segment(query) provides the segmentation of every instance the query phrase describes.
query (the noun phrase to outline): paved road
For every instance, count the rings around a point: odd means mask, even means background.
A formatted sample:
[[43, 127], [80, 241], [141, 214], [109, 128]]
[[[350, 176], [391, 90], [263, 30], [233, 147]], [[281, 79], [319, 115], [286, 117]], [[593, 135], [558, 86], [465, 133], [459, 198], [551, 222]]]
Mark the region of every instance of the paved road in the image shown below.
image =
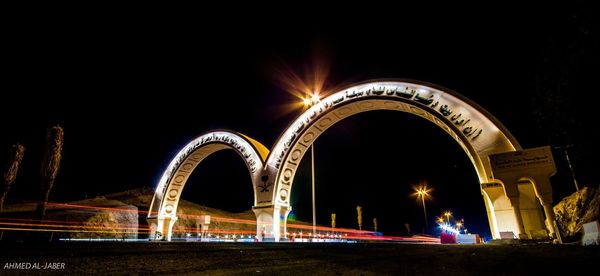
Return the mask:
[[[200, 243], [166, 243], [162, 242], [148, 243], [65, 242], [52, 244], [0, 244], [0, 274], [25, 274], [49, 272], [64, 274], [157, 274], [246, 275], [250, 274], [285, 275], [492, 275], [538, 275], [544, 273], [551, 275], [566, 273], [571, 274], [597, 268], [597, 264], [600, 259], [600, 248], [575, 245], [445, 245], [368, 243], [348, 244], [286, 244]], [[32, 266], [39, 263], [40, 269], [9, 269], [5, 267], [16, 263]], [[43, 269], [46, 263], [58, 263], [58, 269]]]

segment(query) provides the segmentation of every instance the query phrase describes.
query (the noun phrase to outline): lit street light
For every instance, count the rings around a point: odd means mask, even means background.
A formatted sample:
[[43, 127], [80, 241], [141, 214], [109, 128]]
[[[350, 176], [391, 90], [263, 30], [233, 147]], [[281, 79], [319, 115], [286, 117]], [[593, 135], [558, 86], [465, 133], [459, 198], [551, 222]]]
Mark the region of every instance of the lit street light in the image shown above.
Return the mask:
[[416, 192], [416, 194], [418, 198], [420, 197], [422, 201], [423, 209], [424, 213], [425, 225], [425, 229], [428, 229], [428, 224], [426, 211], [425, 202], [425, 197], [429, 197], [429, 193], [431, 190], [427, 188], [426, 184], [424, 185], [422, 185], [417, 188], [414, 188]]
[[452, 212], [448, 211], [447, 210], [444, 214], [444, 216], [446, 216], [447, 222], [449, 225], [449, 219], [452, 215]]
[[462, 227], [462, 223], [461, 222], [457, 222], [456, 225], [457, 231], [458, 229], [460, 233], [460, 228]]

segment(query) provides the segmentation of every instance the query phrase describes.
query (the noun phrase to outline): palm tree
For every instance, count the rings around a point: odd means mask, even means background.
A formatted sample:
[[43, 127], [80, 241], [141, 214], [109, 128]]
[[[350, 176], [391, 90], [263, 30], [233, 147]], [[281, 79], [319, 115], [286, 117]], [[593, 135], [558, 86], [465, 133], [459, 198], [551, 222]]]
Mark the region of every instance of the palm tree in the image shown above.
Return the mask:
[[11, 149], [9, 158], [10, 158], [8, 165], [4, 173], [2, 186], [0, 187], [1, 191], [0, 198], [0, 213], [3, 209], [3, 206], [5, 198], [10, 189], [11, 185], [13, 184], [16, 179], [19, 168], [21, 163], [24, 156], [25, 148], [22, 144], [14, 144]]
[[359, 230], [362, 230], [362, 207], [360, 206], [358, 206], [356, 207], [357, 211], [357, 218], [358, 222]]
[[373, 218], [374, 230], [374, 232], [377, 232], [377, 218]]
[[331, 215], [331, 220], [332, 232], [335, 227], [336, 225], [336, 215], [337, 214], [333, 213]]
[[40, 220], [40, 221], [44, 219], [47, 204], [50, 192], [57, 176], [62, 155], [62, 150], [64, 139], [64, 130], [59, 126], [55, 126], [48, 129], [47, 134], [47, 140], [46, 151], [43, 158], [40, 171], [41, 178], [42, 200], [38, 205], [36, 211], [36, 219]]

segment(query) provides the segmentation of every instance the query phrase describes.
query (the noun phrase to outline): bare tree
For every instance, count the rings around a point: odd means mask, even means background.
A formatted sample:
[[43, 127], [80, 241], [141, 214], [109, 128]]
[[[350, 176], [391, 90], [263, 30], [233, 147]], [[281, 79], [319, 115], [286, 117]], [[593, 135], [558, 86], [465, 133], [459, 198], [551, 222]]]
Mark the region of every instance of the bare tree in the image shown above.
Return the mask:
[[48, 129], [47, 133], [46, 150], [42, 161], [40, 170], [41, 180], [42, 200], [38, 205], [36, 211], [36, 219], [40, 220], [40, 221], [44, 219], [49, 195], [58, 174], [58, 172], [62, 155], [62, 151], [64, 135], [63, 129], [59, 126], [55, 126]]
[[24, 156], [25, 148], [22, 144], [16, 144], [12, 146], [10, 151], [9, 162], [5, 172], [4, 172], [2, 185], [0, 188], [0, 213], [3, 209], [3, 206], [5, 198], [9, 191], [11, 186], [16, 179], [19, 168], [21, 163]]

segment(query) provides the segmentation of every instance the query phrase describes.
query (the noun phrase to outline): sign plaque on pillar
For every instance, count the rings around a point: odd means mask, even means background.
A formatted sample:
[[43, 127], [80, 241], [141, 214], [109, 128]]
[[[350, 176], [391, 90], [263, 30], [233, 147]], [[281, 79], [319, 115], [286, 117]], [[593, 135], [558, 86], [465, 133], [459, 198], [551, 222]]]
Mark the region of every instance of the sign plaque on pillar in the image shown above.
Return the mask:
[[543, 146], [545, 147], [540, 147], [498, 154], [494, 154], [489, 156], [494, 175], [501, 174], [518, 174], [522, 176], [539, 175], [553, 175], [556, 171], [556, 169], [550, 146]]

